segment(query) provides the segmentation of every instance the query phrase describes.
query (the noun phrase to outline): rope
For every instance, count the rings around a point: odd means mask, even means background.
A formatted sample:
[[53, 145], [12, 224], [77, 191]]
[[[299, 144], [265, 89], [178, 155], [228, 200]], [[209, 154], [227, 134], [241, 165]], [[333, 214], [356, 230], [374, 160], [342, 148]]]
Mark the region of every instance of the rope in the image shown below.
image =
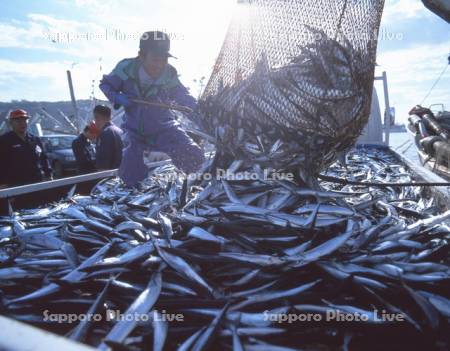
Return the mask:
[[399, 146], [395, 147], [394, 150], [400, 149], [401, 148], [412, 141], [408, 140], [410, 139], [408, 139]]
[[449, 57], [449, 62], [445, 67], [443, 71], [442, 71], [425, 97], [422, 101], [420, 105], [422, 105], [429, 96], [442, 77], [446, 71], [448, 67], [449, 65], [450, 67], [450, 55]]
[[161, 108], [173, 110], [182, 112], [187, 113], [191, 113], [194, 111], [190, 108], [185, 106], [175, 105], [171, 105], [163, 103], [146, 101], [147, 100], [135, 99], [131, 99], [133, 102], [150, 106], [160, 107]]
[[404, 154], [414, 145], [411, 141], [410, 144], [402, 151], [400, 152], [403, 154]]
[[337, 35], [341, 32], [342, 21], [344, 17], [347, 6], [348, 1], [346, 0], [345, 0], [338, 22], [334, 38], [335, 41], [337, 39]]
[[351, 185], [370, 186], [379, 187], [383, 188], [386, 187], [398, 186], [402, 187], [411, 186], [450, 186], [450, 182], [419, 182], [397, 183], [381, 183], [363, 182], [353, 181], [341, 178], [323, 175], [318, 174], [318, 178], [325, 181], [346, 185]]

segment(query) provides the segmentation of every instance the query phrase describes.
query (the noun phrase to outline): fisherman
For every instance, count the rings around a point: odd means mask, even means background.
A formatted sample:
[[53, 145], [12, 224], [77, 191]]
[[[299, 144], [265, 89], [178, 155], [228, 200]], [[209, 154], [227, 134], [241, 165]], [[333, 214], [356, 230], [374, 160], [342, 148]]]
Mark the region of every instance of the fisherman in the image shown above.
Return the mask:
[[122, 151], [123, 147], [122, 136], [123, 133], [121, 129], [114, 124], [111, 120], [111, 109], [104, 105], [97, 105], [94, 109], [94, 118], [96, 127], [101, 131], [96, 140], [96, 167], [98, 171], [105, 170], [115, 169], [120, 166], [122, 158]]
[[[104, 75], [100, 84], [100, 88], [117, 109], [122, 105], [125, 109], [124, 125], [126, 145], [123, 154], [123, 160], [119, 170], [119, 175], [127, 186], [134, 186], [146, 178], [148, 170], [144, 163], [143, 156], [145, 150], [164, 152], [171, 158], [175, 166], [187, 173], [197, 172], [204, 160], [204, 152], [187, 134], [182, 128], [170, 110], [155, 106], [151, 106], [133, 101], [136, 99], [167, 104], [173, 103], [196, 110], [196, 101], [179, 80], [176, 69], [168, 63], [168, 58], [173, 56], [169, 53], [170, 45], [170, 40], [167, 34], [157, 31], [151, 31], [143, 34], [140, 40], [138, 57], [121, 60], [109, 75]], [[186, 116], [191, 119], [198, 117], [198, 113], [194, 112]]]
[[32, 183], [36, 183], [45, 180], [52, 180], [52, 170], [42, 144], [40, 138], [29, 133], [28, 126], [29, 115], [25, 110], [19, 109], [9, 113], [9, 123], [11, 130], [0, 137], [0, 163], [2, 167], [0, 174], [0, 184], [3, 186], [17, 186]]
[[92, 124], [86, 126], [83, 131], [72, 143], [72, 149], [75, 157], [78, 170], [79, 174], [91, 173], [96, 171], [95, 162], [95, 148], [93, 144], [96, 138], [99, 133], [99, 131], [94, 123], [90, 123]]

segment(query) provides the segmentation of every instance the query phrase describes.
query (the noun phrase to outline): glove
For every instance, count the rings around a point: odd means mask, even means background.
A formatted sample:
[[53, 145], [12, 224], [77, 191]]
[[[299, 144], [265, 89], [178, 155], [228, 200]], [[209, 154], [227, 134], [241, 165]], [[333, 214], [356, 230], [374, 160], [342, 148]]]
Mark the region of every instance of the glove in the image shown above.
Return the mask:
[[121, 107], [119, 106], [127, 107], [130, 105], [130, 101], [127, 95], [126, 95], [122, 93], [119, 93], [115, 96], [114, 101], [114, 108], [117, 109]]

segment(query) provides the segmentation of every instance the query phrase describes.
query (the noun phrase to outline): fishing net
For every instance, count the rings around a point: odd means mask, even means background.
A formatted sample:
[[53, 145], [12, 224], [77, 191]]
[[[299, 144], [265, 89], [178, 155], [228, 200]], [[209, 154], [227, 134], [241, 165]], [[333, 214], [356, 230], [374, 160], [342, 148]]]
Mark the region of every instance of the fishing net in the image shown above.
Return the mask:
[[370, 107], [376, 52], [377, 36], [384, 0], [239, 0], [237, 6], [211, 76], [200, 100], [203, 128], [214, 136], [219, 155], [255, 162], [264, 167], [279, 168], [299, 168], [301, 177], [305, 180], [334, 161], [337, 154], [353, 145], [367, 121]]

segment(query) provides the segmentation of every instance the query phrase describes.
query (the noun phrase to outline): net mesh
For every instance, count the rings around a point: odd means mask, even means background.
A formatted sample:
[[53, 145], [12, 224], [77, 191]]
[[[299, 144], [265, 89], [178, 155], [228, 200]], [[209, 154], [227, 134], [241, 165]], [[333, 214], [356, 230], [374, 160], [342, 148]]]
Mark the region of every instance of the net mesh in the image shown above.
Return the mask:
[[319, 171], [335, 160], [337, 153], [353, 145], [368, 119], [375, 63], [377, 36], [384, 0], [240, 0], [237, 6], [211, 76], [200, 100], [203, 128], [216, 137], [219, 154], [256, 162], [264, 166], [279, 168], [300, 167], [304, 177]]

